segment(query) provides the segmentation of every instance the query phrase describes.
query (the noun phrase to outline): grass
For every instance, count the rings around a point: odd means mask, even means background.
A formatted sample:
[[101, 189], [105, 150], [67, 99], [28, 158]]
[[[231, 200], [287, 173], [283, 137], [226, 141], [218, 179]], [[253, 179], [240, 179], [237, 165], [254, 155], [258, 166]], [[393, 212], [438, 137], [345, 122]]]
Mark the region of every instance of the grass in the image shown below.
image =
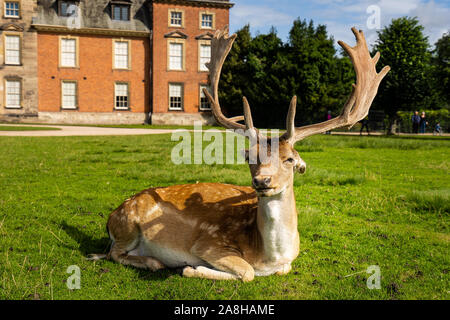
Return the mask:
[[42, 127], [24, 126], [4, 126], [0, 125], [0, 131], [41, 131], [46, 130], [44, 131], [53, 130], [60, 130], [62, 129], [50, 127]]
[[[321, 136], [312, 137], [296, 146], [308, 166], [307, 174], [295, 177], [295, 186], [301, 243], [300, 252], [289, 275], [257, 278], [251, 283], [211, 281], [203, 279], [186, 279], [171, 270], [152, 273], [108, 261], [90, 262], [83, 258], [89, 253], [104, 252], [110, 244], [104, 227], [109, 213], [130, 196], [148, 187], [208, 181], [249, 185], [250, 175], [246, 165], [208, 165], [176, 166], [170, 161], [170, 150], [177, 142], [171, 142], [169, 135], [152, 136], [102, 137], [0, 137], [0, 166], [0, 299], [319, 299], [449, 299], [449, 210], [450, 183], [448, 178], [450, 153], [450, 139], [421, 140], [408, 138]], [[367, 267], [378, 264], [381, 271], [381, 290], [369, 290], [366, 285]], [[81, 267], [81, 290], [68, 290], [65, 283], [70, 274], [65, 272], [71, 264]]]
[[[154, 125], [142, 124], [140, 125], [95, 125], [96, 127], [117, 128], [122, 128], [141, 129], [179, 129], [194, 130], [194, 126], [190, 125]], [[224, 128], [223, 127], [209, 126], [204, 125], [206, 126], [202, 126], [202, 129], [205, 130], [213, 129], [220, 130], [224, 130]]]

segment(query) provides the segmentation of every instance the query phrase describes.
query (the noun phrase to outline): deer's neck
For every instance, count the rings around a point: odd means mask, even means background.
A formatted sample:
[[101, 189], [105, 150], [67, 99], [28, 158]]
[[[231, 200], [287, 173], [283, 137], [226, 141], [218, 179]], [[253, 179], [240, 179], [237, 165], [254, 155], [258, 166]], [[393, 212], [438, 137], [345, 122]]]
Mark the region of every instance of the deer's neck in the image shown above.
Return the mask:
[[271, 197], [260, 197], [258, 200], [258, 213], [257, 218], [258, 230], [262, 240], [264, 261], [271, 263], [289, 263], [298, 255], [299, 243], [299, 238], [297, 226], [297, 215], [293, 187], [291, 186], [281, 193]]

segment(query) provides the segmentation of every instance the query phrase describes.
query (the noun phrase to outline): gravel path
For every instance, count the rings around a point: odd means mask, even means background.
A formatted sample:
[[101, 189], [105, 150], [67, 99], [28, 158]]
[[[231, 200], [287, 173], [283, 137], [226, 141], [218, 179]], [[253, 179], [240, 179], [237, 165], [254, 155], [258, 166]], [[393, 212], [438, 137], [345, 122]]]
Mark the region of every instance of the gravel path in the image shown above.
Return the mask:
[[[170, 129], [142, 129], [120, 128], [89, 127], [77, 126], [41, 125], [31, 125], [25, 124], [22, 126], [31, 127], [39, 127], [43, 128], [48, 127], [62, 129], [60, 130], [52, 130], [44, 131], [46, 130], [30, 131], [0, 131], [0, 136], [21, 136], [32, 137], [55, 136], [109, 136], [132, 135], [140, 135], [163, 134], [169, 134], [176, 130]], [[22, 125], [18, 124], [0, 124], [3, 126], [13, 126], [18, 127]]]
[[[28, 131], [0, 131], [0, 136], [18, 136], [33, 137], [56, 136], [116, 136], [139, 135], [169, 134], [177, 130], [173, 129], [144, 129], [122, 128], [91, 127], [75, 126], [45, 125], [12, 124], [1, 124], [1, 126], [13, 126], [18, 127], [22, 126], [29, 127], [39, 127], [43, 128], [48, 127], [62, 129], [60, 130], [52, 130], [44, 131], [46, 130]], [[359, 135], [359, 132], [332, 132], [333, 135]], [[382, 135], [382, 133], [374, 132], [370, 135]], [[424, 136], [432, 136], [432, 133], [428, 133]], [[450, 136], [450, 134], [446, 133], [441, 136]], [[366, 133], [362, 134], [366, 136]]]

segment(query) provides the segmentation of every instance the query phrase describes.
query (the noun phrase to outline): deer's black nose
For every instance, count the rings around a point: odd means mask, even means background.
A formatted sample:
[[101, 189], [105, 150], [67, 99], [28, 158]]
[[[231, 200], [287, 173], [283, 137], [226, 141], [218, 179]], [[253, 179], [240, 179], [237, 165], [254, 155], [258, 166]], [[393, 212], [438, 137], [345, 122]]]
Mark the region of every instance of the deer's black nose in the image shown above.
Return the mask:
[[253, 179], [253, 184], [255, 188], [269, 188], [272, 180], [273, 179], [269, 176], [258, 176]]

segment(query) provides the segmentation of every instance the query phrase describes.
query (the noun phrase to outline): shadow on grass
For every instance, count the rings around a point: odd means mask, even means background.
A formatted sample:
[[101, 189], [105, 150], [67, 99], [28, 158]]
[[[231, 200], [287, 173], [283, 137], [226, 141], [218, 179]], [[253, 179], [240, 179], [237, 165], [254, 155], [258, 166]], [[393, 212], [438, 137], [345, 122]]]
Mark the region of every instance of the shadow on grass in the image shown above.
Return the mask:
[[65, 221], [60, 224], [60, 227], [75, 241], [79, 244], [78, 249], [82, 255], [86, 256], [93, 253], [106, 253], [108, 250], [111, 243], [110, 239], [105, 237], [100, 239], [94, 239], [88, 234], [82, 230], [74, 226], [68, 225]]
[[[82, 255], [86, 257], [90, 254], [96, 253], [97, 254], [103, 253], [107, 253], [109, 249], [111, 244], [111, 240], [105, 237], [100, 239], [96, 239], [92, 237], [88, 234], [82, 230], [74, 226], [68, 225], [65, 221], [60, 224], [60, 227], [75, 241], [79, 244], [78, 249]], [[130, 266], [123, 266], [133, 269], [138, 275], [142, 280], [152, 280], [163, 281], [170, 277], [177, 274], [180, 275], [182, 271], [180, 268], [176, 269], [166, 269], [155, 272], [145, 269], [141, 269]], [[109, 260], [113, 263], [117, 263], [111, 260]], [[71, 250], [75, 248], [70, 247]]]

